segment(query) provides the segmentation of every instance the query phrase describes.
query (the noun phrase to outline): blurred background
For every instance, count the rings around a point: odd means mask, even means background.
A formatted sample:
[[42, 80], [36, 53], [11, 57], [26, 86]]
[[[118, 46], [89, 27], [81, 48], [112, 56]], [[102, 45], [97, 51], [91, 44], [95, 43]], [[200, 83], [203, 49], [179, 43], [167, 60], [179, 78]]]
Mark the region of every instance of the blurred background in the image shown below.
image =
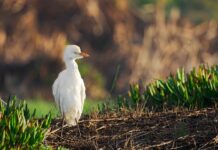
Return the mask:
[[107, 97], [126, 92], [129, 87], [129, 84], [139, 82], [142, 86], [158, 78], [164, 79], [168, 74], [175, 73], [178, 67], [184, 67], [186, 71], [202, 63], [206, 63], [210, 65], [218, 63], [218, 0], [194, 0], [190, 1], [180, 0], [83, 0], [38, 0], [0, 0], [0, 98], [5, 99], [10, 95], [15, 95], [19, 98], [29, 100], [33, 107], [44, 105], [45, 101], [49, 104], [48, 109], [52, 109], [56, 110], [55, 106], [49, 107], [53, 99], [51, 89], [53, 82], [60, 71], [65, 68], [62, 59], [63, 49], [66, 44], [76, 44], [90, 53], [91, 57], [78, 61], [80, 70], [86, 84], [88, 101], [85, 107], [99, 103], [99, 100], [105, 100]]

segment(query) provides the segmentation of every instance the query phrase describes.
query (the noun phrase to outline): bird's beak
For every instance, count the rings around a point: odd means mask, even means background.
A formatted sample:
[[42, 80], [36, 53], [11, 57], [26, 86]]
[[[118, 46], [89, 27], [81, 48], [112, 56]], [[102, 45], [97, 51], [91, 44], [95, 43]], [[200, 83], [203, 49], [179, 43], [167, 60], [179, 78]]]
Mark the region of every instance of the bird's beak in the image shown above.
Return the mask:
[[84, 52], [82, 52], [80, 53], [78, 54], [84, 57], [89, 57], [89, 54]]

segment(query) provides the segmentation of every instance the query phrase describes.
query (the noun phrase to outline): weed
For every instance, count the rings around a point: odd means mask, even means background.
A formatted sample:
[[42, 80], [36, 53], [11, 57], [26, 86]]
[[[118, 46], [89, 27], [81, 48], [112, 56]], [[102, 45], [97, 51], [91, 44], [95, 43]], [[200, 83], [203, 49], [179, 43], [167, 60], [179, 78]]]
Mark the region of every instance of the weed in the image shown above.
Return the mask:
[[46, 133], [51, 123], [51, 115], [50, 113], [43, 118], [39, 121], [35, 119], [34, 120], [35, 115], [35, 111], [31, 114], [25, 102], [17, 104], [16, 103], [16, 97], [13, 97], [8, 99], [8, 102], [5, 106], [1, 101], [0, 104], [0, 110], [1, 114], [0, 123], [0, 129], [2, 133], [1, 135], [0, 133], [0, 149], [49, 149], [48, 147], [44, 146], [42, 142], [43, 142]]
[[176, 75], [170, 75], [166, 81], [162, 80], [157, 80], [154, 82], [149, 84], [146, 88], [143, 93], [139, 92], [141, 91], [138, 84], [131, 85], [127, 96], [117, 96], [117, 104], [119, 108], [123, 107], [130, 108], [134, 108], [142, 103], [149, 108], [155, 108], [159, 109], [165, 107], [165, 106], [169, 108], [174, 107], [184, 107], [193, 109], [194, 108], [202, 108], [210, 106], [214, 106], [218, 101], [218, 64], [211, 67], [205, 65], [201, 65], [197, 68], [194, 68], [190, 73], [186, 74], [185, 73], [184, 69], [178, 69]]

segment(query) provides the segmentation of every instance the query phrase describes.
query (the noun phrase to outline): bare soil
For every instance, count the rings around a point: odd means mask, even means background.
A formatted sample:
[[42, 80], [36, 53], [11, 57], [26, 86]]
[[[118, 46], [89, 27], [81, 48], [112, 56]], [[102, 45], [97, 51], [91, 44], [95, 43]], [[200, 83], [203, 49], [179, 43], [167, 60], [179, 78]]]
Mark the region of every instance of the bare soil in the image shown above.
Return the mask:
[[88, 116], [84, 116], [79, 123], [78, 126], [72, 127], [65, 126], [63, 129], [63, 134], [61, 138], [61, 119], [57, 119], [52, 122], [51, 128], [45, 141], [45, 143], [51, 146], [55, 149], [60, 146], [71, 149], [147, 149], [214, 149], [218, 148], [218, 108], [207, 108], [207, 109], [187, 111], [189, 110], [178, 110], [152, 113], [152, 112], [145, 113], [135, 111], [129, 112], [125, 112], [101, 114]]

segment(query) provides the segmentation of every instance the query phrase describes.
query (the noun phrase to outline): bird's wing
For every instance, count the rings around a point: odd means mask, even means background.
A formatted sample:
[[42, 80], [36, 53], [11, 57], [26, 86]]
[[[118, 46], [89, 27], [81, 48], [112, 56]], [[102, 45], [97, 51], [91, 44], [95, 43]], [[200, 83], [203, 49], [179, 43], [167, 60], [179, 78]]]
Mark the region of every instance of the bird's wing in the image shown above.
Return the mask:
[[60, 89], [59, 82], [59, 78], [57, 78], [54, 83], [52, 87], [52, 90], [55, 101], [59, 108], [59, 110], [61, 110], [60, 105], [60, 94], [59, 90], [60, 92], [59, 87]]
[[85, 86], [83, 81], [82, 79], [81, 86], [81, 94], [80, 92], [81, 96], [81, 100], [82, 106], [83, 107], [86, 96], [85, 90]]

